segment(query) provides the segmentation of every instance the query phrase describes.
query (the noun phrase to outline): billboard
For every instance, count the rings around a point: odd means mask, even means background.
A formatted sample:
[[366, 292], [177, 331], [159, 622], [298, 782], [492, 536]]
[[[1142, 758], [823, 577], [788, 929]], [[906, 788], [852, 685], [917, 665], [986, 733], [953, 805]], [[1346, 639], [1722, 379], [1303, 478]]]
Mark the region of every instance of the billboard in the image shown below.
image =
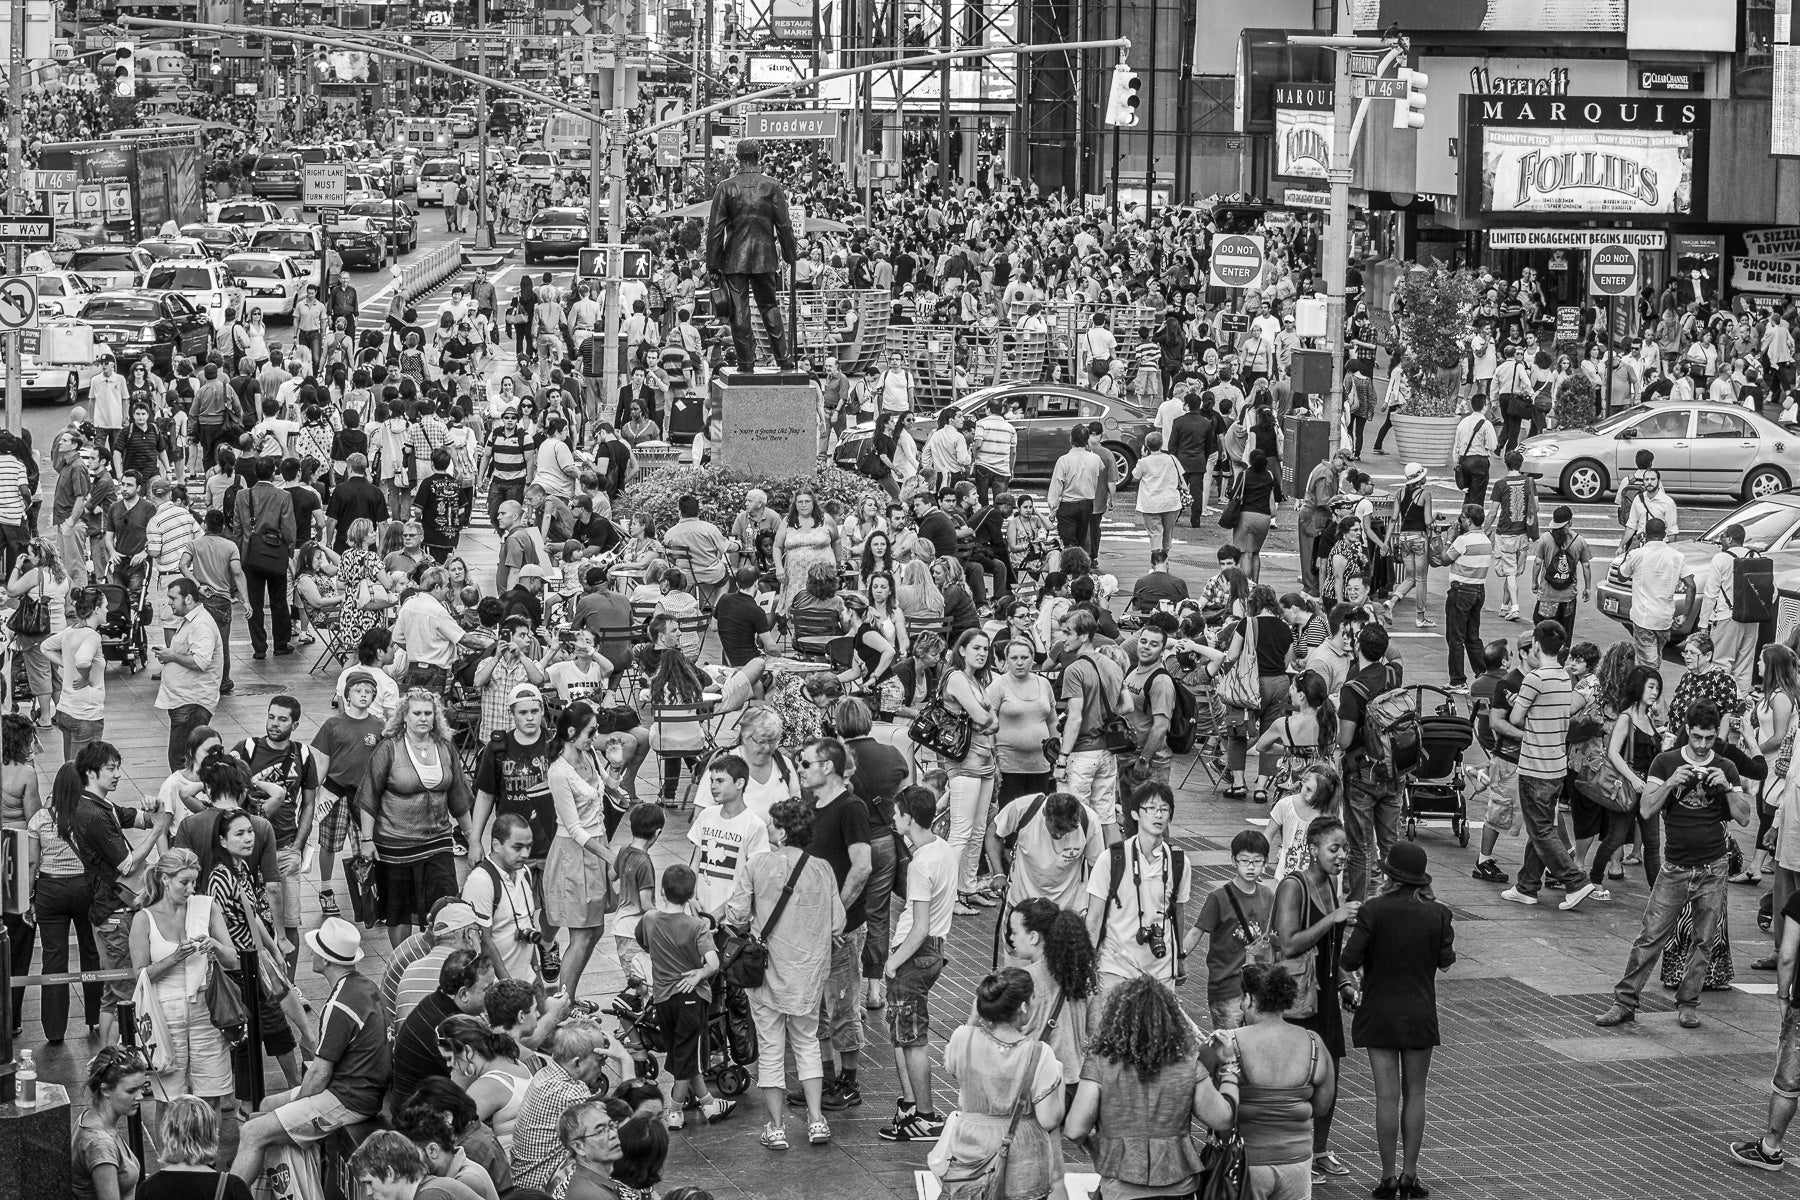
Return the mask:
[[1377, 34], [1395, 25], [1415, 36], [1424, 32], [1455, 31], [1485, 31], [1565, 33], [1622, 33], [1626, 31], [1627, 0], [1349, 0], [1356, 31]]
[[1292, 81], [1275, 85], [1274, 93], [1274, 174], [1278, 177], [1303, 180], [1323, 180], [1328, 178], [1333, 130], [1333, 86], [1303, 81]]

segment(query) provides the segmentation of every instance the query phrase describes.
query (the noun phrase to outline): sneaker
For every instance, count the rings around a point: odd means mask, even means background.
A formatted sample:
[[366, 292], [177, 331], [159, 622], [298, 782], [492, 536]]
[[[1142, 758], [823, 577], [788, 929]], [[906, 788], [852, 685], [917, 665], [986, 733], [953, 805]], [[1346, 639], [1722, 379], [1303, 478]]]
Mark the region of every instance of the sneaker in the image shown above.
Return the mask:
[[1564, 899], [1558, 906], [1561, 911], [1573, 911], [1585, 900], [1594, 895], [1598, 890], [1597, 885], [1589, 882], [1574, 890], [1567, 893]]
[[335, 918], [341, 915], [333, 892], [330, 888], [320, 891], [319, 900], [321, 918]]
[[865, 988], [863, 1003], [866, 1010], [875, 1011], [883, 1009], [886, 1003], [886, 993], [884, 980], [865, 980]]
[[1781, 1171], [1785, 1165], [1785, 1157], [1783, 1152], [1779, 1150], [1771, 1152], [1766, 1149], [1760, 1137], [1752, 1140], [1736, 1141], [1729, 1144], [1729, 1152], [1733, 1158], [1742, 1164], [1773, 1172]]
[[1505, 900], [1523, 905], [1534, 906], [1539, 904], [1539, 898], [1534, 894], [1521, 893], [1516, 887], [1511, 887], [1501, 892], [1501, 898]]
[[1616, 1003], [1605, 1012], [1594, 1018], [1593, 1023], [1600, 1027], [1615, 1027], [1623, 1024], [1635, 1022], [1637, 1012], [1620, 1004]]
[[877, 1134], [882, 1140], [896, 1142], [931, 1141], [938, 1136], [914, 1106], [897, 1105], [893, 1124], [878, 1130]]
[[930, 1136], [934, 1138], [938, 1137], [946, 1127], [947, 1121], [943, 1116], [935, 1113], [924, 1113], [921, 1117]]
[[685, 1125], [685, 1114], [679, 1110], [667, 1110], [663, 1115], [665, 1127], [670, 1131], [681, 1131]]
[[1592, 892], [1589, 898], [1598, 901], [1606, 902], [1611, 900], [1612, 896], [1609, 889], [1601, 887], [1596, 887]]
[[999, 902], [985, 892], [974, 892], [967, 895], [967, 901], [983, 908], [995, 907]]
[[831, 1141], [831, 1130], [829, 1124], [823, 1121], [808, 1123], [808, 1142], [813, 1145], [825, 1145]]
[[773, 1126], [766, 1126], [759, 1136], [760, 1143], [764, 1148], [777, 1151], [784, 1151], [790, 1148], [784, 1129]]
[[1494, 859], [1486, 858], [1479, 861], [1471, 874], [1472, 878], [1492, 883], [1505, 884], [1510, 883], [1510, 876], [1499, 867]]
[[1698, 1015], [1697, 1007], [1693, 1005], [1680, 1005], [1678, 1009], [1678, 1025], [1685, 1029], [1695, 1029], [1700, 1028], [1702, 1023]]
[[840, 1076], [834, 1083], [830, 1093], [832, 1100], [829, 1104], [822, 1102], [821, 1108], [841, 1109], [862, 1106], [863, 1100], [856, 1082]]
[[730, 1117], [737, 1107], [737, 1101], [715, 1097], [701, 1105], [701, 1112], [708, 1124], [713, 1124]]
[[559, 979], [561, 966], [560, 951], [554, 942], [547, 941], [540, 944], [540, 974], [545, 983], [554, 983]]
[[1342, 1177], [1350, 1174], [1350, 1168], [1333, 1152], [1328, 1151], [1314, 1157], [1314, 1166], [1329, 1175]]
[[1449, 685], [1446, 689], [1447, 693], [1453, 695], [1468, 695], [1470, 689], [1468, 683], [1456, 683]]

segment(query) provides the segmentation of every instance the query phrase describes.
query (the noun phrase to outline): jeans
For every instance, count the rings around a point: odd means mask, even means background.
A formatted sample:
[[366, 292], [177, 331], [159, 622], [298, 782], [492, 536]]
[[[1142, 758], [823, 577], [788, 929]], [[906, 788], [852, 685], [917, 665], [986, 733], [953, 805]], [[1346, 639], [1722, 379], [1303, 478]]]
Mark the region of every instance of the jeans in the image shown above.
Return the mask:
[[992, 800], [982, 798], [986, 780], [969, 776], [956, 776], [948, 782], [950, 825], [945, 839], [958, 863], [957, 887], [959, 892], [967, 893], [975, 890], [976, 877]]
[[1080, 547], [1086, 549], [1088, 541], [1089, 524], [1092, 518], [1092, 502], [1087, 500], [1061, 501], [1056, 514], [1057, 534], [1064, 548]]
[[167, 755], [171, 771], [179, 770], [188, 760], [188, 740], [192, 730], [210, 722], [212, 714], [206, 707], [194, 704], [180, 706], [169, 710], [170, 729]]
[[65, 761], [73, 762], [80, 751], [93, 742], [101, 740], [104, 734], [104, 720], [89, 720], [71, 717], [59, 710], [53, 717], [53, 724], [62, 731]]
[[1596, 847], [1588, 875], [1589, 881], [1597, 885], [1602, 884], [1607, 866], [1613, 855], [1632, 840], [1633, 833], [1639, 833], [1642, 860], [1648, 882], [1653, 886], [1659, 874], [1661, 865], [1660, 841], [1656, 818], [1644, 818], [1635, 812], [1617, 813], [1608, 811], [1602, 835]]
[[[90, 885], [86, 877], [38, 875], [35, 888], [35, 910], [43, 941], [43, 973], [58, 974], [69, 970], [68, 935], [73, 924], [79, 945], [79, 962], [81, 971], [97, 971], [101, 965], [98, 947], [88, 915], [91, 898]], [[54, 1042], [65, 1038], [70, 1000], [69, 984], [49, 984], [41, 989], [41, 1023], [46, 1037]], [[102, 1001], [102, 985], [96, 982], [82, 984], [86, 1025], [97, 1025]]]
[[222, 665], [221, 688], [228, 691], [232, 685], [230, 665], [230, 633], [233, 611], [233, 602], [230, 596], [208, 595], [203, 598], [203, 606], [213, 621], [219, 633]]
[[[1452, 582], [1445, 604], [1445, 638], [1448, 650], [1448, 667], [1451, 686], [1466, 685], [1470, 673], [1478, 673], [1485, 658], [1481, 637], [1481, 614], [1485, 599], [1485, 587]], [[1469, 669], [1465, 670], [1465, 658]]]
[[871, 870], [863, 892], [863, 898], [866, 920], [860, 967], [863, 979], [881, 979], [889, 946], [890, 916], [890, 901], [892, 897], [897, 857], [894, 834], [888, 829], [872, 829], [870, 834]]
[[1575, 890], [1587, 885], [1587, 876], [1574, 861], [1568, 847], [1563, 841], [1557, 821], [1557, 808], [1564, 784], [1563, 779], [1546, 779], [1521, 773], [1518, 777], [1520, 809], [1528, 841], [1518, 876], [1517, 890], [1522, 894], [1536, 896], [1547, 876], [1566, 890]]
[[268, 634], [265, 630], [263, 613], [266, 602], [269, 609], [276, 650], [290, 650], [292, 641], [292, 617], [287, 596], [287, 575], [285, 570], [269, 572], [246, 565], [244, 572], [248, 588], [248, 625], [253, 651], [256, 655], [266, 654], [268, 646]]
[[1637, 651], [1637, 665], [1654, 670], [1662, 670], [1663, 652], [1673, 631], [1668, 628], [1651, 630], [1634, 625], [1631, 628], [1633, 641]]
[[1692, 903], [1694, 926], [1690, 954], [1675, 997], [1678, 1006], [1697, 1006], [1707, 970], [1710, 949], [1726, 910], [1728, 859], [1724, 856], [1700, 866], [1666, 864], [1652, 888], [1646, 906], [1641, 931], [1631, 947], [1625, 972], [1613, 991], [1617, 1004], [1636, 1012], [1644, 983], [1656, 968], [1662, 951], [1673, 935], [1683, 907]]
[[984, 506], [991, 503], [991, 497], [1007, 490], [1011, 481], [1010, 477], [1002, 474], [990, 467], [977, 463], [972, 468], [972, 479], [977, 491], [979, 502]]
[[[1360, 766], [1344, 771], [1345, 802], [1343, 815], [1349, 840], [1349, 861], [1346, 873], [1345, 899], [1361, 901], [1366, 898], [1371, 863], [1384, 859], [1387, 850], [1397, 839], [1400, 806], [1397, 789], [1392, 785], [1372, 780]], [[1370, 852], [1372, 843], [1376, 853], [1372, 859]]]
[[487, 506], [491, 527], [499, 531], [498, 510], [501, 504], [508, 500], [523, 503], [525, 486], [524, 480], [499, 481], [489, 478]]
[[1191, 499], [1189, 522], [1191, 527], [1200, 528], [1206, 492], [1206, 471], [1184, 471], [1185, 480]]
[[818, 1032], [821, 1051], [829, 1045], [834, 1061], [843, 1055], [859, 1053], [865, 1045], [859, 996], [866, 928], [860, 927], [845, 933], [842, 945], [833, 944], [829, 971], [821, 997], [819, 1028]]

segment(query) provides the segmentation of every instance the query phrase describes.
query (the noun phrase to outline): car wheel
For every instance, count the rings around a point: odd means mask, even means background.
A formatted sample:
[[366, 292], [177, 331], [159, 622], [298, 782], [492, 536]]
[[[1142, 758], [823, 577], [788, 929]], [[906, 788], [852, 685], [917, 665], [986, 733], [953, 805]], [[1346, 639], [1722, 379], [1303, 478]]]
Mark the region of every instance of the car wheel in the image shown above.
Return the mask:
[[534, 265], [538, 260], [538, 256], [528, 250], [524, 253], [524, 262], [528, 265]]
[[1744, 481], [1741, 494], [1745, 501], [1762, 498], [1784, 490], [1790, 485], [1789, 477], [1780, 469], [1772, 466], [1761, 466], [1750, 473]]
[[71, 372], [68, 376], [63, 402], [65, 406], [71, 407], [79, 403], [79, 387], [77, 373]]
[[1138, 456], [1121, 442], [1102, 443], [1112, 454], [1118, 465], [1114, 481], [1114, 490], [1123, 491], [1134, 489], [1136, 485], [1131, 476]]
[[1559, 485], [1559, 490], [1570, 499], [1581, 502], [1597, 501], [1607, 490], [1608, 480], [1605, 468], [1598, 462], [1583, 459], [1572, 464], [1564, 470]]

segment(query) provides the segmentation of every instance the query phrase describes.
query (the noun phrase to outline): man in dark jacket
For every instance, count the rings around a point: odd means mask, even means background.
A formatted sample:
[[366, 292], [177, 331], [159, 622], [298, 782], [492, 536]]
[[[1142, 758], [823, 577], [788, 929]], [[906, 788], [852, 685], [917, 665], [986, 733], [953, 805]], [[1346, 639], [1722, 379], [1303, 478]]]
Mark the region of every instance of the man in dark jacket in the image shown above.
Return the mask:
[[234, 504], [238, 528], [241, 532], [244, 570], [248, 586], [248, 623], [254, 659], [264, 660], [269, 643], [263, 617], [265, 602], [270, 610], [276, 656], [292, 655], [292, 616], [287, 597], [288, 563], [297, 540], [292, 500], [286, 492], [272, 483], [273, 461], [267, 458], [254, 460], [255, 485], [239, 491]]
[[778, 278], [781, 262], [794, 263], [798, 255], [786, 197], [781, 185], [759, 170], [760, 145], [749, 138], [737, 144], [738, 173], [719, 184], [713, 200], [706, 242], [708, 272], [721, 279], [730, 301], [729, 320], [739, 372], [753, 372], [756, 363], [755, 342], [749, 310], [752, 293], [767, 332], [771, 352], [780, 370], [793, 370], [797, 364], [782, 321]]
[[1185, 397], [1186, 412], [1171, 423], [1169, 451], [1180, 463], [1192, 501], [1190, 525], [1198, 529], [1204, 512], [1205, 484], [1209, 454], [1214, 437], [1214, 426], [1211, 418], [1200, 410], [1200, 394], [1192, 391]]

